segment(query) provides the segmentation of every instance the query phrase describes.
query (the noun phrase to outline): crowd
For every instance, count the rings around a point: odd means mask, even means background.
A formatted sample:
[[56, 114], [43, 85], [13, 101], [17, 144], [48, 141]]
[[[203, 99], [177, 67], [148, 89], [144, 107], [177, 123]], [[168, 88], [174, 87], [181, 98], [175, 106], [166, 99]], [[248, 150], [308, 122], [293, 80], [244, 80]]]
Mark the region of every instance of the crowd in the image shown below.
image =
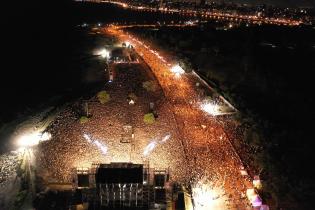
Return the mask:
[[[167, 100], [171, 102], [171, 110], [174, 114], [174, 119], [176, 123], [185, 152], [190, 183], [194, 184], [205, 177], [210, 182], [218, 183], [222, 186], [227, 197], [226, 208], [239, 209], [245, 209], [250, 208], [248, 201], [245, 196], [246, 189], [251, 187], [250, 181], [241, 176], [240, 171], [242, 164], [230, 143], [228, 138], [233, 138], [233, 134], [227, 135], [226, 131], [221, 123], [225, 123], [225, 121], [212, 117], [201, 111], [195, 103], [200, 101], [200, 95], [194, 86], [195, 81], [191, 76], [183, 75], [177, 76], [169, 73], [169, 66], [162, 63], [152, 52], [140, 46], [135, 48], [138, 53], [141, 54], [146, 63], [149, 65], [161, 85], [166, 96]], [[121, 33], [121, 39], [127, 38]]]
[[0, 187], [8, 178], [13, 177], [19, 164], [19, 157], [17, 154], [13, 153], [5, 153], [0, 156]]
[[[38, 173], [48, 182], [71, 182], [71, 172], [74, 167], [90, 167], [92, 163], [128, 162], [141, 163], [148, 160], [150, 168], [161, 169], [170, 169], [173, 180], [183, 182], [186, 176], [185, 171], [181, 166], [185, 160], [182, 147], [178, 143], [177, 131], [173, 119], [169, 117], [172, 113], [169, 105], [162, 96], [162, 90], [159, 89], [155, 92], [148, 92], [142, 86], [142, 82], [153, 79], [151, 74], [147, 74], [147, 67], [139, 64], [114, 64], [115, 77], [113, 82], [107, 84], [104, 88], [110, 96], [110, 101], [105, 104], [100, 104], [96, 97], [92, 97], [88, 102], [89, 111], [91, 116], [88, 122], [81, 124], [76, 116], [76, 110], [78, 106], [70, 106], [60, 113], [56, 120], [48, 129], [52, 136], [52, 140], [40, 143], [36, 152]], [[148, 125], [143, 122], [143, 116], [150, 110], [149, 103], [154, 102], [158, 116], [154, 124]], [[131, 125], [135, 136], [130, 143], [121, 143], [121, 139], [124, 135], [124, 131], [123, 127], [127, 125]], [[83, 134], [88, 134], [93, 141], [97, 140], [103, 145], [107, 146], [107, 153], [103, 154], [99, 148], [84, 138]], [[134, 105], [128, 104], [127, 97], [132, 91], [137, 97]], [[152, 150], [148, 155], [144, 155], [144, 149], [153, 141], [157, 142]], [[169, 138], [165, 138], [168, 134]]]
[[[114, 64], [115, 77], [112, 83], [106, 84], [104, 88], [110, 95], [110, 101], [105, 104], [100, 104], [95, 96], [87, 101], [91, 116], [87, 123], [81, 124], [78, 119], [75, 106], [70, 106], [64, 110], [49, 128], [52, 137], [51, 141], [42, 142], [39, 146], [36, 154], [38, 175], [48, 182], [71, 182], [71, 171], [76, 167], [90, 167], [92, 163], [128, 162], [141, 163], [148, 161], [150, 168], [161, 169], [170, 169], [171, 181], [179, 182], [192, 187], [204, 179], [220, 190], [217, 197], [223, 199], [224, 209], [248, 209], [248, 201], [243, 196], [250, 183], [241, 176], [240, 171], [242, 164], [229, 142], [229, 138], [233, 138], [233, 134], [227, 135], [221, 120], [206, 114], [194, 104], [199, 101], [200, 94], [196, 90], [195, 81], [185, 75], [174, 77], [169, 72], [167, 66], [145, 48], [134, 48], [147, 63], [131, 64]], [[158, 117], [154, 124], [148, 125], [143, 122], [143, 116], [150, 110], [149, 106], [150, 102], [154, 103]], [[146, 91], [142, 86], [142, 82], [157, 79], [161, 88], [153, 92]], [[134, 137], [130, 143], [124, 143], [120, 141], [124, 135], [123, 127], [127, 125], [132, 126]], [[94, 142], [96, 140], [107, 147], [107, 154], [102, 153], [99, 148], [84, 138], [84, 134], [88, 134]], [[127, 97], [132, 92], [138, 97], [134, 104], [128, 104]], [[144, 149], [150, 145], [150, 151], [144, 154]], [[120, 34], [122, 39], [127, 38], [122, 34]], [[166, 135], [171, 136], [164, 141]]]

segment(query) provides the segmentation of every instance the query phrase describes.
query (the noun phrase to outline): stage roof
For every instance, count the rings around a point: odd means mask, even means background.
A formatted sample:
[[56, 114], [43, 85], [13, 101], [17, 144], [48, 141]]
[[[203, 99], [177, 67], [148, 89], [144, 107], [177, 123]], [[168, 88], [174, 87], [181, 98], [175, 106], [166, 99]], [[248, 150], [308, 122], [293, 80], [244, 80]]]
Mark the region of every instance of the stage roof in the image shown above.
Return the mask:
[[143, 166], [139, 164], [123, 163], [114, 163], [110, 164], [101, 164], [97, 170], [96, 177], [96, 183], [105, 183], [109, 184], [114, 183], [141, 183], [142, 185], [143, 179]]

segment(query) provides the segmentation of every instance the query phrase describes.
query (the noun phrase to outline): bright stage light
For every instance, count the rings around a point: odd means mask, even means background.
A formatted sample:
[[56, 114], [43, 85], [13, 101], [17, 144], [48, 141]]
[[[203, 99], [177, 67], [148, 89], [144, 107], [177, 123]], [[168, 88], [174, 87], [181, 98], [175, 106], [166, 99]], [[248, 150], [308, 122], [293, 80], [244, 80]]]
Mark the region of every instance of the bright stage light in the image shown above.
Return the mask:
[[107, 153], [107, 147], [101, 143], [97, 140], [95, 141], [94, 142], [94, 143], [101, 151], [104, 155]]
[[86, 142], [92, 143], [97, 146], [98, 149], [102, 151], [101, 152], [105, 155], [106, 154], [108, 150], [107, 146], [101, 143], [97, 140], [92, 139], [90, 136], [91, 135], [85, 134], [83, 134], [83, 137], [88, 141]]
[[29, 134], [25, 134], [21, 136], [20, 137], [18, 140], [18, 145], [22, 147], [29, 147], [37, 145], [39, 142], [39, 137], [37, 133], [33, 133]]
[[83, 136], [90, 144], [92, 141], [89, 135], [87, 134], [83, 134]]
[[103, 58], [109, 58], [110, 56], [110, 54], [108, 50], [104, 49], [100, 51], [99, 51], [98, 55], [99, 55]]
[[166, 135], [161, 141], [163, 143], [167, 141], [171, 136], [170, 134]]
[[211, 115], [215, 116], [220, 114], [221, 113], [220, 108], [218, 105], [210, 102], [206, 102], [202, 104], [201, 105], [201, 109]]
[[51, 139], [51, 134], [47, 132], [45, 132], [41, 134], [41, 141], [46, 141]]
[[185, 71], [178, 65], [173, 66], [171, 69], [170, 69], [172, 73], [173, 73], [177, 76], [178, 76], [185, 73]]
[[19, 137], [17, 142], [19, 146], [23, 148], [27, 147], [31, 147], [36, 145], [40, 143], [42, 141], [46, 141], [50, 139], [51, 138], [51, 134], [46, 132], [42, 133], [38, 132], [34, 132], [32, 133], [24, 134]]
[[153, 141], [147, 145], [144, 150], [143, 155], [146, 156], [150, 154], [152, 152], [156, 145], [156, 143], [157, 142]]

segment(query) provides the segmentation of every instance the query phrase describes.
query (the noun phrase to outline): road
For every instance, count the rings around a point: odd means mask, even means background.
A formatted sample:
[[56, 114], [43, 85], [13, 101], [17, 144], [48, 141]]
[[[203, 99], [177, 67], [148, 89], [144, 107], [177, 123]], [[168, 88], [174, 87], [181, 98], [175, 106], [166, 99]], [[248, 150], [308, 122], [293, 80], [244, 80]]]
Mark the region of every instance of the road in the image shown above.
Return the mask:
[[[191, 187], [193, 192], [196, 209], [251, 209], [248, 201], [245, 196], [246, 189], [252, 188], [250, 181], [242, 177], [240, 173], [242, 163], [229, 141], [228, 136], [224, 127], [221, 123], [225, 123], [223, 118], [219, 119], [204, 112], [196, 104], [200, 100], [191, 76], [185, 74], [181, 75], [176, 75], [170, 72], [170, 67], [175, 64], [167, 56], [167, 52], [156, 51], [157, 48], [152, 44], [124, 32], [118, 27], [110, 27], [103, 31], [116, 36], [123, 42], [128, 41], [133, 45], [136, 52], [141, 56], [143, 60], [151, 69], [161, 86], [168, 101], [172, 107], [174, 117], [176, 121], [182, 142], [178, 142], [178, 144], [182, 143], [187, 157], [186, 167], [190, 176], [187, 181], [187, 185]], [[203, 194], [208, 192], [212, 197], [211, 202], [203, 200]]]

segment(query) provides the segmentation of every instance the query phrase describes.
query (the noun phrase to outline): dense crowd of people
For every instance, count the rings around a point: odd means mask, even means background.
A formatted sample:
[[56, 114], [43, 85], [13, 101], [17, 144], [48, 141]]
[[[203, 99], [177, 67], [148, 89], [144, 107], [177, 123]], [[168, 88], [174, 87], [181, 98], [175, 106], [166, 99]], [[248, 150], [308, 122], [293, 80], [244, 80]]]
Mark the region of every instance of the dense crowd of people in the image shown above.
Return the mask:
[[[190, 182], [193, 185], [206, 176], [209, 182], [217, 183], [222, 186], [227, 197], [226, 208], [246, 209], [250, 207], [245, 195], [246, 189], [251, 188], [250, 180], [241, 176], [240, 171], [242, 163], [229, 141], [226, 131], [221, 123], [226, 123], [216, 118], [211, 116], [199, 109], [198, 104], [200, 100], [200, 95], [194, 85], [196, 81], [192, 77], [184, 74], [179, 76], [174, 74], [169, 73], [170, 66], [161, 62], [155, 54], [140, 46], [135, 48], [138, 53], [141, 54], [144, 60], [151, 68], [162, 87], [168, 101], [170, 101], [176, 123], [185, 152], [188, 166], [188, 174], [190, 174]], [[120, 33], [122, 39], [126, 39], [126, 35]]]
[[19, 162], [19, 156], [15, 153], [5, 153], [0, 156], [0, 185], [2, 185], [6, 180], [14, 175], [18, 166]]
[[[129, 64], [114, 64], [115, 75], [114, 82], [106, 84], [105, 89], [110, 95], [110, 101], [105, 104], [100, 104], [96, 97], [91, 98], [88, 102], [89, 111], [91, 115], [87, 123], [81, 124], [76, 116], [77, 106], [70, 106], [60, 113], [52, 125], [48, 129], [52, 136], [50, 141], [43, 142], [38, 146], [37, 155], [37, 159], [38, 173], [48, 182], [71, 182], [72, 176], [71, 171], [76, 167], [91, 167], [91, 163], [129, 162], [138, 163], [148, 162], [150, 168], [170, 170], [172, 175], [171, 179], [178, 181], [183, 182], [186, 176], [185, 169], [181, 169], [182, 164], [185, 160], [182, 147], [178, 143], [178, 136], [175, 127], [175, 123], [171, 117], [172, 115], [169, 104], [163, 99], [161, 89], [154, 92], [149, 92], [142, 87], [142, 82], [153, 79], [151, 75], [147, 74], [148, 69], [144, 66], [137, 64], [127, 65]], [[158, 114], [158, 118], [154, 124], [150, 125], [144, 124], [143, 117], [149, 110], [150, 101], [154, 103]], [[124, 135], [123, 127], [127, 125], [132, 126], [134, 136], [129, 143], [121, 143], [122, 136]], [[93, 141], [98, 141], [107, 147], [107, 153], [103, 154], [100, 148], [85, 139], [83, 134], [88, 134]], [[130, 93], [134, 93], [137, 97], [136, 101], [134, 105], [128, 103], [127, 98]], [[155, 142], [153, 150], [147, 155], [144, 155], [144, 150], [150, 142]], [[168, 134], [170, 138], [165, 138]]]
[[[110, 101], [103, 105], [94, 97], [87, 101], [89, 112], [91, 116], [87, 122], [83, 124], [78, 120], [77, 111], [77, 106], [70, 106], [64, 110], [49, 128], [52, 137], [51, 141], [42, 142], [39, 146], [36, 154], [38, 175], [48, 182], [72, 182], [72, 170], [77, 167], [91, 167], [92, 163], [128, 162], [139, 163], [149, 163], [150, 168], [170, 170], [170, 181], [178, 182], [190, 188], [194, 188], [202, 180], [206, 180], [216, 191], [215, 199], [222, 199], [221, 207], [225, 209], [245, 209], [250, 208], [245, 196], [246, 189], [251, 187], [250, 181], [241, 176], [240, 171], [242, 164], [229, 141], [232, 135], [227, 135], [223, 125], [224, 121], [203, 112], [196, 103], [200, 102], [200, 94], [196, 88], [194, 79], [189, 76], [183, 75], [176, 77], [169, 72], [169, 67], [161, 62], [146, 49], [134, 47], [137, 52], [146, 61], [138, 64], [112, 64], [115, 75], [112, 83], [107, 83], [104, 88], [110, 96]], [[145, 124], [142, 117], [150, 111], [150, 105], [153, 101], [158, 116], [154, 124]], [[144, 89], [142, 83], [146, 81], [157, 79], [161, 88], [152, 92]], [[131, 126], [134, 134], [129, 143], [122, 143], [121, 138], [125, 135], [123, 127], [127, 125]], [[137, 96], [135, 104], [129, 104], [127, 99], [130, 92]], [[100, 143], [107, 149], [106, 155], [96, 144], [92, 144], [91, 141]], [[84, 134], [88, 134], [91, 140], [84, 139]], [[150, 151], [143, 152], [150, 144]]]

